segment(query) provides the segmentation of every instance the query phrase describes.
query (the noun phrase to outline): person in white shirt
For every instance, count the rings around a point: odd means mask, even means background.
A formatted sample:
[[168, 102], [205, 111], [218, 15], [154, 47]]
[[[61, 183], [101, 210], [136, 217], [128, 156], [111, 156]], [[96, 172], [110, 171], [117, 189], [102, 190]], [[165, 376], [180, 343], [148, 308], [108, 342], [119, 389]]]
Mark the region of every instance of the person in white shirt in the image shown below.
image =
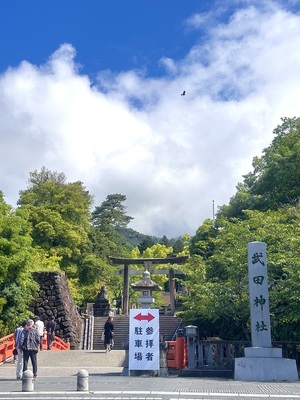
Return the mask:
[[39, 316], [35, 316], [34, 319], [34, 326], [37, 330], [39, 334], [40, 338], [40, 349], [42, 352], [43, 348], [43, 341], [44, 329], [45, 329], [43, 321], [40, 320]]

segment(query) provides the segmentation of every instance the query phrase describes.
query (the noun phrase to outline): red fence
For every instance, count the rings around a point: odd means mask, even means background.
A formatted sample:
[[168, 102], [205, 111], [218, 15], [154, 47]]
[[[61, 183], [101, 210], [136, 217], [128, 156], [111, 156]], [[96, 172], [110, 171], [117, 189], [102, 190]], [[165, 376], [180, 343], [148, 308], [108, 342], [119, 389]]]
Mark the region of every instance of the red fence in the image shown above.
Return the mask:
[[[0, 339], [0, 363], [12, 357], [13, 355], [13, 350], [15, 346], [14, 335], [15, 334], [11, 334], [9, 335], [4, 337]], [[70, 344], [71, 343], [65, 342], [61, 339], [59, 337], [55, 336], [55, 340], [52, 346], [52, 350], [70, 350]], [[47, 349], [47, 338], [45, 334], [43, 337], [43, 349]]]

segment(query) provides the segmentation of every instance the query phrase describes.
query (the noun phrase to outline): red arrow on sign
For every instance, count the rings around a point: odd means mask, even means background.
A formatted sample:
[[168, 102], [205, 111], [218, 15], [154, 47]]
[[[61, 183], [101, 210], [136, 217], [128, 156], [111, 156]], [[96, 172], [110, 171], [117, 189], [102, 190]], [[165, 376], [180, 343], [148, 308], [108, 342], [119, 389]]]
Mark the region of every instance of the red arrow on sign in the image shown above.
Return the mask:
[[142, 313], [137, 314], [134, 318], [134, 319], [140, 320], [138, 321], [147, 320], [149, 322], [155, 318], [152, 314], [148, 313], [147, 315], [142, 315]]

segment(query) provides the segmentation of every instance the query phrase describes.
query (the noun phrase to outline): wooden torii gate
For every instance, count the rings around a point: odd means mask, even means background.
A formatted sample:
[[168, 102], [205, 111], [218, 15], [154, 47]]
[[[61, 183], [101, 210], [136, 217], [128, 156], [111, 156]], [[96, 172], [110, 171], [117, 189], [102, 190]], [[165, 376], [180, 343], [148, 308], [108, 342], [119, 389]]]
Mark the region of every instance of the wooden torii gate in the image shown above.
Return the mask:
[[130, 265], [144, 265], [146, 270], [153, 274], [165, 274], [169, 275], [170, 296], [170, 300], [171, 312], [173, 316], [175, 313], [175, 284], [174, 279], [175, 275], [174, 268], [165, 269], [161, 270], [153, 270], [152, 267], [153, 264], [183, 264], [188, 258], [188, 256], [161, 258], [126, 258], [114, 257], [110, 256], [109, 258], [113, 265], [124, 265], [124, 270], [120, 272], [124, 274], [123, 289], [122, 314], [129, 315], [129, 274], [136, 274], [140, 275], [144, 272], [138, 270], [130, 269]]

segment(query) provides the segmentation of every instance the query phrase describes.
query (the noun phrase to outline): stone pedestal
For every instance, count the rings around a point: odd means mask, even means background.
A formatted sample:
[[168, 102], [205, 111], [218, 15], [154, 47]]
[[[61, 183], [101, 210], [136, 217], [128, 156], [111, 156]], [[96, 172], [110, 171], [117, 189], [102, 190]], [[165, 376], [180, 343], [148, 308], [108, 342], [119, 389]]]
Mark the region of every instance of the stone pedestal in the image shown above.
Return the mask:
[[234, 379], [242, 381], [256, 381], [260, 382], [265, 381], [298, 381], [298, 374], [295, 360], [291, 359], [282, 358], [282, 350], [279, 348], [253, 348], [245, 348], [245, 357], [235, 359], [235, 368]]

